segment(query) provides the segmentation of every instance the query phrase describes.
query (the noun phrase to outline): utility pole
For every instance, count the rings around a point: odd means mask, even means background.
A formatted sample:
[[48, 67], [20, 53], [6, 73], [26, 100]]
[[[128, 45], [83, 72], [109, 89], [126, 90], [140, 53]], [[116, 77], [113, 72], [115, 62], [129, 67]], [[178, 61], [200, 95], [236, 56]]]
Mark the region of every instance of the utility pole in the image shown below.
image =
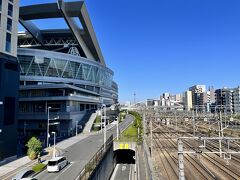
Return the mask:
[[153, 150], [152, 147], [153, 149], [153, 136], [152, 131], [153, 129], [152, 124], [152, 120], [150, 120], [150, 137], [151, 139], [150, 143], [151, 155]]
[[184, 169], [184, 163], [183, 148], [183, 143], [181, 139], [178, 139], [178, 164], [179, 168], [178, 166], [179, 172], [179, 180], [185, 180]]
[[136, 92], [134, 92], [134, 105], [136, 105]]
[[194, 110], [192, 116], [193, 130], [193, 134], [195, 137], [195, 123]]
[[176, 129], [177, 134], [178, 132], [177, 133], [178, 126], [176, 113], [177, 110], [175, 108], [175, 117]]
[[106, 129], [107, 131], [106, 126], [106, 105], [105, 104], [101, 105], [104, 107], [104, 153], [106, 150]]
[[49, 135], [50, 137], [49, 132], [49, 118], [50, 120], [49, 116], [49, 112], [51, 108], [50, 106], [48, 107], [47, 108], [47, 139], [46, 143], [47, 141], [46, 146], [47, 148], [49, 145]]
[[[219, 123], [219, 138], [221, 137], [222, 139], [223, 137], [223, 133], [222, 122], [221, 111], [220, 109], [219, 116], [220, 122]], [[222, 141], [223, 140], [219, 139], [219, 146], [220, 157], [222, 157]]]

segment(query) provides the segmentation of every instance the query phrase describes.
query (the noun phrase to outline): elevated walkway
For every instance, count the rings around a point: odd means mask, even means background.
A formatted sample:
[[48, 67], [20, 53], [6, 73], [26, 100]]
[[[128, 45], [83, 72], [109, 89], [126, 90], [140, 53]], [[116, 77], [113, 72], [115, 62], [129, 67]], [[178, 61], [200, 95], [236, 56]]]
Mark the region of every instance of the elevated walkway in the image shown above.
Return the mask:
[[83, 133], [87, 133], [91, 132], [91, 129], [94, 122], [96, 118], [97, 114], [97, 112], [93, 113], [92, 113], [88, 121], [87, 121], [85, 126], [83, 130]]

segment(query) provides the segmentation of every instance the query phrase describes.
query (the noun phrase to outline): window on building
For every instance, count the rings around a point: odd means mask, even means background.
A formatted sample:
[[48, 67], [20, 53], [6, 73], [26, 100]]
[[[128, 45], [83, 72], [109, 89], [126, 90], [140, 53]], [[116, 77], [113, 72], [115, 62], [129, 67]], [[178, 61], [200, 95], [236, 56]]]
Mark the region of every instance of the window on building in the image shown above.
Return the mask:
[[[1, 27], [1, 13], [0, 13], [0, 27]], [[1, 7], [0, 7], [1, 8]], [[1, 10], [1, 9], [0, 9]]]
[[89, 110], [90, 109], [90, 105], [88, 104], [86, 104], [86, 110]]
[[22, 103], [22, 101], [19, 105], [19, 112], [29, 112], [29, 108], [27, 107], [29, 107], [27, 103]]
[[15, 118], [15, 98], [13, 97], [5, 97], [4, 102], [4, 125], [10, 125], [14, 124]]
[[12, 17], [13, 13], [13, 5], [9, 3], [8, 4], [8, 15]]
[[7, 21], [7, 29], [8, 31], [12, 31], [12, 19], [8, 18]]
[[10, 52], [11, 52], [11, 34], [10, 33], [6, 33], [6, 40], [5, 51]]
[[80, 104], [80, 111], [84, 111], [85, 110], [84, 105], [85, 104]]
[[32, 105], [33, 112], [45, 112], [45, 102], [34, 102]]
[[9, 0], [9, 1], [13, 3], [13, 0]]

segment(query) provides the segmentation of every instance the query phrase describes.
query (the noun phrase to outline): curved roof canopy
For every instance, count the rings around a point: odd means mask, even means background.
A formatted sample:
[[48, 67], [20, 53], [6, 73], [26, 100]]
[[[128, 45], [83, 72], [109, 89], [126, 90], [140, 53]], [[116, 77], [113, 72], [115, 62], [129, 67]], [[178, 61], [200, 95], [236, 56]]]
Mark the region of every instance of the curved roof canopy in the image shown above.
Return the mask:
[[[97, 61], [101, 62], [104, 66], [106, 65], [102, 54], [90, 19], [84, 2], [82, 1], [69, 2], [65, 2], [62, 0], [58, 0], [57, 3], [53, 3], [33, 5], [28, 6], [20, 7], [19, 16], [19, 21], [22, 25], [32, 36], [42, 46], [44, 46], [44, 41], [43, 30], [39, 29], [31, 20], [43, 19], [56, 18], [64, 18], [65, 21], [73, 36], [76, 40], [78, 44], [81, 48], [87, 58]], [[82, 28], [78, 26], [74, 19], [75, 18], [79, 18], [80, 23], [81, 21]], [[53, 35], [54, 37], [54, 32]]]

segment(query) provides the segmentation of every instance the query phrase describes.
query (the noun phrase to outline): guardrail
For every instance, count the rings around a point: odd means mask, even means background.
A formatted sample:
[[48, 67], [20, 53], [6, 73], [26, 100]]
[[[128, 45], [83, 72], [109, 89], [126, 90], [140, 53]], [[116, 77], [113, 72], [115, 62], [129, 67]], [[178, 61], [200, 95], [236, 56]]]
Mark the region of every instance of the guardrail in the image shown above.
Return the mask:
[[106, 144], [106, 151], [104, 151], [104, 145], [102, 145], [100, 149], [98, 151], [90, 160], [84, 167], [80, 173], [76, 176], [75, 180], [86, 180], [90, 178], [95, 169], [99, 164], [104, 157], [106, 153], [112, 146], [113, 148], [113, 135], [112, 135], [107, 139]]

